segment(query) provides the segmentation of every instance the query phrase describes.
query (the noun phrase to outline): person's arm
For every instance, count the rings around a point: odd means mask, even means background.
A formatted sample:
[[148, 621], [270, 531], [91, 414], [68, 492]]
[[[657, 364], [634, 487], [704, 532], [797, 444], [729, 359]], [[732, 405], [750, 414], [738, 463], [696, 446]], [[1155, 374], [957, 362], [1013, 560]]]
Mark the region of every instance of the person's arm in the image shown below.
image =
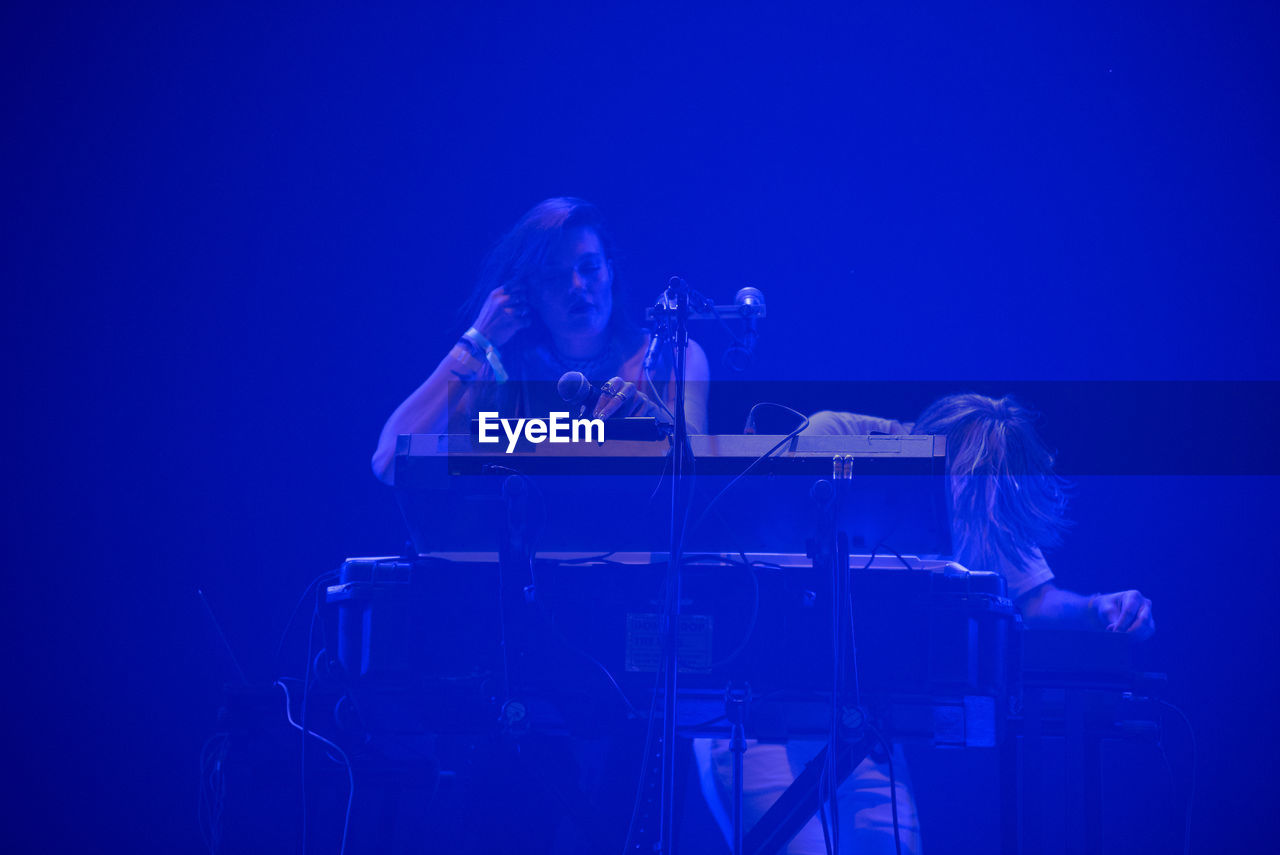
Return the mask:
[[1059, 588], [1051, 582], [1046, 582], [1029, 591], [1015, 601], [1028, 627], [1100, 630], [1133, 634], [1139, 641], [1149, 638], [1155, 630], [1151, 601], [1135, 590], [1095, 595], [1088, 597]]
[[861, 414], [841, 411], [823, 410], [809, 415], [809, 425], [804, 431], [804, 435], [868, 435], [874, 433], [894, 435], [906, 435], [911, 433], [910, 426], [899, 421]]
[[479, 334], [456, 344], [431, 374], [392, 414], [382, 429], [371, 463], [377, 478], [390, 485], [393, 480], [393, 466], [397, 437], [403, 434], [422, 433], [445, 433], [452, 417], [469, 415], [475, 395], [475, 383], [494, 379], [494, 370], [484, 353], [486, 344], [499, 348], [530, 323], [529, 310], [520, 292], [511, 293], [500, 287], [493, 290], [486, 300], [472, 329]]
[[476, 382], [492, 378], [493, 374], [487, 363], [461, 342], [454, 346], [428, 378], [396, 408], [383, 427], [372, 461], [373, 470], [379, 479], [388, 484], [393, 482], [393, 464], [397, 437], [403, 434], [447, 432], [450, 418], [466, 414], [470, 409]]
[[[690, 338], [686, 355], [685, 411], [689, 434], [705, 434], [708, 426], [708, 405], [710, 382], [710, 373], [708, 360], [704, 351], [696, 342]], [[674, 382], [670, 386], [671, 391], [669, 405], [674, 410]]]

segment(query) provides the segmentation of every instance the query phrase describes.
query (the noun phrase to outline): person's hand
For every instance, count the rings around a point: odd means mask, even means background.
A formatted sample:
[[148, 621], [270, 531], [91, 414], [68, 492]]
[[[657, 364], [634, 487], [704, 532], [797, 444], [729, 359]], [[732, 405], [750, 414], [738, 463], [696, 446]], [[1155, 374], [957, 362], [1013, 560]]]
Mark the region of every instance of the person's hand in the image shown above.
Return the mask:
[[1125, 632], [1133, 635], [1139, 640], [1144, 640], [1154, 634], [1155, 626], [1152, 611], [1152, 602], [1136, 590], [1096, 595], [1090, 600], [1090, 607], [1096, 624], [1110, 632]]
[[664, 419], [664, 413], [657, 404], [647, 396], [639, 391], [635, 383], [625, 381], [620, 377], [613, 377], [600, 386], [601, 394], [592, 413], [593, 418], [607, 419], [614, 416], [625, 417], [654, 417], [660, 420]]
[[624, 380], [620, 377], [613, 377], [600, 386], [601, 393], [592, 413], [593, 418], [607, 419], [615, 415], [627, 416], [632, 415], [642, 406], [642, 399], [635, 384]]
[[517, 333], [528, 326], [532, 320], [532, 311], [524, 289], [516, 286], [506, 285], [494, 289], [486, 299], [473, 326], [498, 349]]

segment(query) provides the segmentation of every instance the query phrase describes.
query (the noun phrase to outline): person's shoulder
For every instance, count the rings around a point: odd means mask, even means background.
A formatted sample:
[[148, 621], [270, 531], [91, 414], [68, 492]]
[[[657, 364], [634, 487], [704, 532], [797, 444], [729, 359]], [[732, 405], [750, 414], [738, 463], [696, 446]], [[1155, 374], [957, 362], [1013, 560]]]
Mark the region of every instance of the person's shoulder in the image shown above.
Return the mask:
[[688, 342], [688, 348], [686, 358], [688, 379], [704, 380], [709, 379], [710, 373], [709, 361], [703, 348], [691, 337]]
[[823, 410], [809, 416], [809, 425], [803, 433], [811, 435], [859, 435], [882, 434], [901, 435], [910, 433], [909, 427], [895, 420], [843, 411]]

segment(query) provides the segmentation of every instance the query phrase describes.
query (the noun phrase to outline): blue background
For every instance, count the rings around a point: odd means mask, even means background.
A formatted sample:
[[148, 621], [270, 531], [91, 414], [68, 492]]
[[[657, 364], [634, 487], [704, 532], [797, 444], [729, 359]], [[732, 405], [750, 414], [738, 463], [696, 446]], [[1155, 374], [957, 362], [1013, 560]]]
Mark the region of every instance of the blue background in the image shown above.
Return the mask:
[[[404, 536], [391, 497], [372, 477], [367, 463], [385, 415], [431, 371], [456, 333], [455, 316], [488, 246], [529, 206], [548, 195], [582, 195], [604, 208], [623, 250], [617, 267], [640, 298], [655, 293], [672, 272], [724, 300], [745, 283], [766, 291], [770, 314], [754, 379], [911, 380], [1280, 379], [1277, 338], [1276, 7], [1267, 3], [910, 4], [805, 5], [426, 4], [374, 9], [328, 4], [11, 5], [3, 27], [6, 358], [9, 666], [7, 768], [18, 793], [12, 833], [53, 846], [123, 843], [172, 851], [195, 849], [196, 754], [212, 725], [222, 671], [193, 591], [203, 587], [253, 680], [264, 680], [290, 605], [308, 580], [348, 556], [396, 552]], [[1082, 479], [1068, 543], [1052, 560], [1063, 585], [1084, 591], [1138, 587], [1154, 599], [1159, 630], [1146, 652], [1198, 725], [1202, 758], [1195, 837], [1208, 850], [1245, 844], [1271, 819], [1276, 581], [1274, 477]], [[1203, 438], [1204, 446], [1273, 442], [1274, 417], [1239, 425], [1212, 411], [1178, 422], [1089, 415], [1093, 428], [1140, 447], [1148, 435], [1174, 431]], [[715, 428], [735, 431], [740, 413], [724, 413]]]

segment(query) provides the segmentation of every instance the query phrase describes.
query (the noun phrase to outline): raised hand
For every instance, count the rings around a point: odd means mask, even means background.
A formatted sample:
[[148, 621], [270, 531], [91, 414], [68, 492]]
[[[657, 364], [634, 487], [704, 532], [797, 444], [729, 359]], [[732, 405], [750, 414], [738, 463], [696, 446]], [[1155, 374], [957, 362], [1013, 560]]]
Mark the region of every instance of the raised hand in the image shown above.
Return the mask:
[[532, 312], [524, 288], [508, 284], [494, 289], [486, 299], [473, 326], [498, 349], [517, 333], [528, 326], [532, 320]]

